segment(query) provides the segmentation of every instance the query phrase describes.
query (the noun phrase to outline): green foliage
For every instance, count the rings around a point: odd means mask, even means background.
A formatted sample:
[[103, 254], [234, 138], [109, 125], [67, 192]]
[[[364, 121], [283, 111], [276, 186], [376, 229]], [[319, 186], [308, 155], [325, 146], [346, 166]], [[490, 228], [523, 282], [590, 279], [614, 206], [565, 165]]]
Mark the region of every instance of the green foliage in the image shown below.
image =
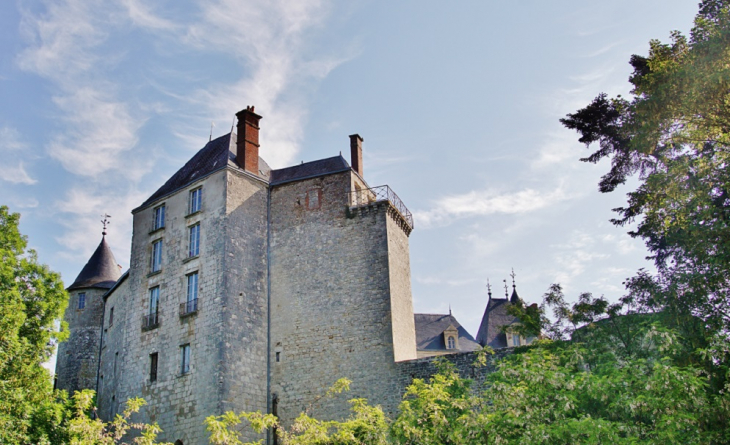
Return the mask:
[[[16, 443], [41, 442], [45, 440], [34, 433], [43, 429], [39, 424], [46, 420], [52, 422], [63, 416], [58, 413], [61, 409], [48, 404], [53, 400], [50, 373], [40, 365], [51, 357], [56, 342], [65, 338], [66, 333], [56, 328], [55, 323], [62, 315], [67, 303], [67, 295], [60, 277], [38, 262], [36, 252], [27, 249], [27, 239], [20, 234], [18, 227], [20, 214], [10, 213], [7, 207], [0, 205], [0, 443]], [[48, 432], [53, 430], [52, 425], [47, 425]]]
[[132, 430], [137, 430], [141, 433], [130, 442], [137, 445], [172, 445], [156, 442], [156, 435], [162, 431], [157, 424], [147, 424], [130, 422], [132, 415], [138, 412], [146, 403], [142, 398], [134, 398], [127, 401], [126, 408], [122, 414], [117, 414], [113, 420], [107, 423], [95, 416], [94, 397], [94, 391], [88, 390], [74, 393], [73, 400], [74, 404], [73, 408], [74, 414], [68, 425], [68, 432], [70, 436], [69, 445], [109, 445], [126, 444], [122, 440]]
[[628, 194], [628, 206], [616, 210], [620, 215], [612, 222], [622, 226], [637, 220], [636, 229], [629, 232], [632, 236], [644, 239], [658, 270], [656, 277], [643, 272], [626, 284], [639, 303], [662, 311], [671, 326], [683, 333], [682, 337], [696, 348], [703, 346], [704, 328], [714, 332], [727, 332], [730, 326], [730, 197], [730, 4], [727, 0], [706, 0], [701, 3], [690, 38], [674, 31], [668, 45], [652, 39], [648, 57], [633, 56], [630, 62], [635, 71], [629, 80], [633, 86], [631, 100], [620, 97], [610, 99], [603, 93], [586, 107], [561, 120], [564, 125], [581, 133], [580, 141], [588, 145], [597, 143], [598, 149], [583, 161], [594, 162], [610, 157], [611, 167], [598, 186], [602, 192], [613, 191], [630, 176], [637, 175], [640, 181], [638, 188]]

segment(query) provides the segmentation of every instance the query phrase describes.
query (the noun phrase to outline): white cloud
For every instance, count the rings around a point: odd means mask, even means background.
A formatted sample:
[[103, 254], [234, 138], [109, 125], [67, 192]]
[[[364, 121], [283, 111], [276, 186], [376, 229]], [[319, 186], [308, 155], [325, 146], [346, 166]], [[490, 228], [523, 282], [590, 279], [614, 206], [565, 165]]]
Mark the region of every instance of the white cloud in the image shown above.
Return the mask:
[[551, 191], [545, 191], [529, 188], [514, 192], [502, 192], [490, 189], [482, 190], [473, 190], [467, 193], [448, 196], [437, 199], [431, 209], [423, 211], [414, 211], [414, 217], [418, 225], [428, 227], [436, 225], [448, 224], [455, 219], [494, 214], [519, 214], [532, 212], [571, 198], [569, 194], [562, 185]]
[[0, 165], [0, 179], [15, 184], [22, 184], [31, 185], [38, 182], [30, 176], [26, 170], [22, 157], [27, 155], [28, 146], [22, 139], [20, 134], [16, 129], [6, 125], [0, 128], [0, 154], [3, 158], [3, 162]]
[[126, 8], [128, 14], [133, 23], [141, 27], [145, 28], [161, 30], [171, 30], [177, 28], [176, 24], [170, 21], [160, 17], [153, 12], [149, 7], [138, 0], [121, 0], [122, 5]]
[[328, 16], [330, 5], [325, 1], [282, 0], [267, 2], [221, 0], [202, 3], [203, 16], [201, 22], [189, 27], [186, 42], [198, 47], [215, 48], [240, 60], [248, 72], [233, 83], [219, 84], [199, 91], [193, 96], [195, 101], [207, 108], [216, 120], [228, 122], [234, 113], [247, 105], [255, 105], [264, 118], [262, 125], [267, 129], [261, 133], [262, 154], [274, 168], [291, 164], [298, 152], [307, 116], [306, 102], [302, 96], [311, 84], [325, 77], [336, 67], [349, 57], [308, 56], [306, 45], [309, 33], [319, 27]]
[[127, 104], [113, 99], [100, 90], [92, 87], [82, 87], [71, 95], [55, 97], [54, 101], [61, 111], [67, 126], [66, 132], [54, 138], [49, 147], [50, 156], [62, 163], [65, 169], [75, 174], [85, 176], [99, 176], [110, 170], [118, 170], [135, 179], [140, 177], [147, 171], [138, 169], [131, 169], [128, 162], [122, 162], [122, 155], [136, 145], [138, 139], [137, 134], [144, 121], [131, 116]]
[[20, 163], [16, 166], [8, 165], [9, 164], [0, 165], [0, 179], [9, 182], [16, 184], [23, 184], [30, 185], [35, 184], [38, 180], [32, 179], [26, 171], [22, 162], [18, 162]]

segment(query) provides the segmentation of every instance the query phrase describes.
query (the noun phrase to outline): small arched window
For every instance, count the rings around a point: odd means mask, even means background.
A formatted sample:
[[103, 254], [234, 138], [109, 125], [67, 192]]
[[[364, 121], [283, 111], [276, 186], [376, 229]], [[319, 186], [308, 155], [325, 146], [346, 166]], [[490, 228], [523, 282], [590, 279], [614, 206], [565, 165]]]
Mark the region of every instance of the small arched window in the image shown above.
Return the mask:
[[455, 341], [454, 337], [450, 336], [449, 335], [448, 340], [447, 349], [454, 349], [455, 347]]

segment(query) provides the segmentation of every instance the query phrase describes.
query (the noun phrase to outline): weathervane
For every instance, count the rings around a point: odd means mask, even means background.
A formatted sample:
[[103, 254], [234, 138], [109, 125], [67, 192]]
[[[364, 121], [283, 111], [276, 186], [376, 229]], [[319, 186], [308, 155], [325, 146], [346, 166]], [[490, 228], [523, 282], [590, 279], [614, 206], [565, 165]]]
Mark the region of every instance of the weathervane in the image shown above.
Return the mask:
[[512, 282], [513, 288], [516, 288], [515, 280], [516, 274], [515, 275], [514, 270], [512, 267], [512, 271], [510, 275], [512, 279]]
[[111, 218], [111, 215], [109, 215], [105, 213], [106, 214], [101, 215], [103, 219], [101, 221], [103, 225], [103, 230], [102, 234], [104, 237], [107, 233], [107, 225], [110, 224], [109, 218]]
[[489, 298], [491, 299], [492, 293], [491, 286], [489, 282], [489, 279], [487, 279], [487, 286]]
[[506, 279], [503, 279], [505, 292], [505, 297], [509, 298], [508, 297], [508, 287]]

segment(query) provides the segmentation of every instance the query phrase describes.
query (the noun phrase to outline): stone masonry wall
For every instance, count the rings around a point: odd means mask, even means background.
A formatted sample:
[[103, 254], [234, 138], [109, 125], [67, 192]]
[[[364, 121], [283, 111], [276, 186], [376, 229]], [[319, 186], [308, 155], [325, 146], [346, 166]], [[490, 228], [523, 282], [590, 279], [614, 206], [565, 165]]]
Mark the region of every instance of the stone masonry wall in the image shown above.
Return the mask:
[[[219, 356], [207, 358], [221, 361], [221, 401], [217, 409], [218, 414], [231, 410], [236, 411], [267, 411], [267, 370], [268, 338], [267, 285], [267, 184], [243, 173], [231, 170], [227, 172], [227, 197], [222, 245], [218, 254], [222, 260], [222, 287], [215, 301], [215, 310], [220, 313], [223, 328], [216, 336], [219, 346]], [[257, 440], [261, 438], [248, 435], [246, 440]]]
[[[277, 413], [286, 425], [325, 392], [339, 378], [346, 377], [353, 381], [348, 397], [365, 397], [377, 403], [386, 398], [396, 372], [394, 352], [389, 273], [387, 205], [374, 205], [348, 217], [351, 171], [277, 186], [271, 191], [271, 367], [271, 390], [278, 398]], [[321, 418], [341, 418], [350, 410], [347, 401], [338, 399], [320, 400], [311, 407], [311, 413]]]
[[[121, 361], [124, 356], [124, 343], [127, 329], [138, 329], [141, 321], [138, 317], [130, 318], [125, 315], [132, 311], [136, 316], [139, 312], [135, 306], [135, 299], [129, 297], [129, 280], [127, 279], [117, 285], [116, 289], [107, 298], [105, 306], [103, 338], [101, 352], [99, 386], [97, 396], [100, 417], [107, 420], [112, 419], [116, 413], [123, 410], [126, 399], [118, 399], [116, 386], [117, 378], [124, 369], [124, 365]], [[114, 307], [114, 319], [110, 325], [110, 312]]]
[[[58, 348], [56, 368], [57, 388], [67, 390], [70, 395], [75, 391], [83, 389], [94, 389], [96, 384], [99, 350], [99, 345], [101, 338], [101, 321], [103, 314], [103, 301], [102, 296], [107, 290], [102, 288], [86, 288], [82, 289], [76, 289], [70, 292], [69, 304], [65, 312], [64, 319], [69, 325], [69, 336], [67, 340], [59, 344]], [[86, 293], [84, 309], [78, 309], [79, 293]]]
[[[221, 297], [223, 270], [223, 250], [226, 244], [225, 229], [227, 176], [222, 170], [200, 180], [134, 214], [133, 233], [128, 292], [120, 298], [126, 299], [124, 315], [126, 327], [121, 343], [111, 338], [104, 357], [118, 357], [116, 379], [112, 385], [117, 405], [131, 397], [144, 397], [149, 403], [137, 419], [147, 422], [158, 422], [163, 430], [158, 439], [171, 442], [180, 439], [187, 444], [207, 443], [207, 436], [203, 422], [204, 418], [218, 410], [221, 398], [222, 366], [220, 358], [220, 347], [224, 330], [223, 315], [218, 305]], [[182, 317], [179, 304], [186, 302], [187, 274], [199, 273], [198, 312]], [[149, 289], [159, 285], [159, 326], [153, 329], [142, 330], [143, 316], [149, 313]], [[150, 263], [153, 241], [163, 239], [162, 272], [151, 274]], [[200, 256], [188, 258], [189, 227], [200, 223]], [[202, 211], [189, 215], [189, 192], [202, 186]], [[154, 208], [162, 204], [166, 207], [165, 228], [153, 231]], [[190, 344], [190, 371], [184, 375], [181, 371], [181, 346]], [[157, 381], [150, 382], [150, 354], [157, 352], [158, 356]], [[114, 412], [119, 407], [102, 407], [102, 412]], [[110, 384], [105, 375], [105, 385]], [[113, 343], [116, 350], [109, 349]]]

